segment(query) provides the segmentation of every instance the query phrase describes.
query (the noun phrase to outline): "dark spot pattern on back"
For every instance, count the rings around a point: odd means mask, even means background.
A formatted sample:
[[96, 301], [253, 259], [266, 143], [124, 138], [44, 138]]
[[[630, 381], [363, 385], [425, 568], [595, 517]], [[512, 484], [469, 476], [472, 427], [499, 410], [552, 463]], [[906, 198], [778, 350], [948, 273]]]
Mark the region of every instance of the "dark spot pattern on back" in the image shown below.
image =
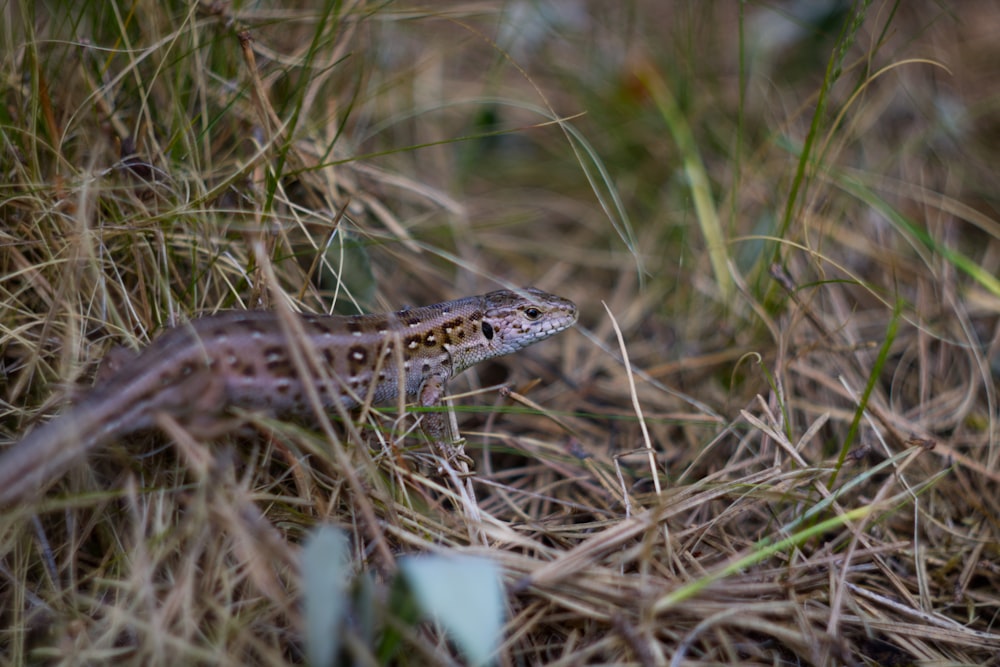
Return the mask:
[[263, 351], [266, 370], [271, 374], [278, 377], [291, 377], [295, 375], [293, 365], [286, 349], [280, 346], [270, 346]]
[[437, 332], [437, 343], [441, 348], [446, 348], [452, 345], [455, 339], [453, 335], [456, 330], [452, 327], [444, 326]]
[[369, 359], [368, 351], [365, 346], [359, 345], [354, 345], [349, 348], [347, 356], [349, 371], [349, 375], [354, 376], [358, 375], [364, 370]]
[[326, 320], [315, 318], [309, 318], [309, 322], [314, 333], [319, 334], [327, 335], [331, 333], [331, 330]]
[[464, 322], [461, 318], [454, 318], [444, 322], [441, 326], [441, 330], [447, 334], [453, 334], [462, 329]]

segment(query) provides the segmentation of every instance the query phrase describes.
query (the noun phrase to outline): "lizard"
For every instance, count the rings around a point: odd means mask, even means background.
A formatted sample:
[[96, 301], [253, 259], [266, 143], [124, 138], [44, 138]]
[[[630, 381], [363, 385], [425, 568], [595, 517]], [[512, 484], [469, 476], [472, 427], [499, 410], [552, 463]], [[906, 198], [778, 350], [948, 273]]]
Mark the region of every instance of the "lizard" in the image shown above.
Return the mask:
[[[390, 313], [344, 316], [295, 313], [295, 327], [274, 311], [222, 311], [164, 331], [143, 351], [124, 362], [63, 413], [38, 426], [0, 455], [0, 508], [33, 497], [96, 448], [132, 433], [157, 427], [158, 415], [167, 415], [197, 433], [209, 433], [234, 408], [285, 417], [308, 416], [316, 410], [310, 396], [318, 395], [323, 409], [338, 408], [341, 413], [359, 406], [413, 397], [421, 407], [441, 406], [450, 379], [477, 363], [514, 352], [573, 326], [578, 316], [575, 303], [531, 286], [516, 290], [503, 290]], [[421, 416], [421, 427], [431, 440], [439, 441], [451, 431], [443, 412], [427, 412]]]

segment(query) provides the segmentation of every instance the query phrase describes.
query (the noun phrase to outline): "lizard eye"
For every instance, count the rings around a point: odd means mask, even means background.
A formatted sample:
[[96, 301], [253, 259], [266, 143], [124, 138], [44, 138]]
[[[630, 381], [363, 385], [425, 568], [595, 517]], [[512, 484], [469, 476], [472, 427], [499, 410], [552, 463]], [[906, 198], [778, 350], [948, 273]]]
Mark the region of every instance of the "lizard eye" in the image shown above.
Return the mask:
[[536, 320], [540, 318], [542, 314], [541, 310], [537, 308], [533, 307], [528, 307], [524, 312], [525, 316], [530, 320]]

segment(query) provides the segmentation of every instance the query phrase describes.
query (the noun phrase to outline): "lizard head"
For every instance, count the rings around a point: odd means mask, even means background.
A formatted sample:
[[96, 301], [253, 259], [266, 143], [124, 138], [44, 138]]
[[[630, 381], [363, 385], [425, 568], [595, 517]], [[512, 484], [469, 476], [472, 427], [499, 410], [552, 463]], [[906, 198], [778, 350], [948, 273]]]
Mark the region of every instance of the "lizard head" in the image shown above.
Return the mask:
[[512, 353], [573, 326], [577, 319], [577, 307], [573, 302], [533, 287], [525, 287], [519, 290], [500, 290], [481, 296], [482, 317], [478, 322], [475, 343], [462, 350], [452, 350], [453, 373], [456, 374], [482, 360]]

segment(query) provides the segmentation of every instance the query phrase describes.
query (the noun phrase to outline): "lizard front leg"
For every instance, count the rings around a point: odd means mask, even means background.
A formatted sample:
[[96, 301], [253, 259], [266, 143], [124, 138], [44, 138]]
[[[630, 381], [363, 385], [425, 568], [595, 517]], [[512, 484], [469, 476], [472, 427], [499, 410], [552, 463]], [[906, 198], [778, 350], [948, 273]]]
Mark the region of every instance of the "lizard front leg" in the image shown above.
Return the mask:
[[[427, 436], [440, 450], [443, 456], [448, 460], [454, 460], [468, 464], [473, 462], [464, 452], [464, 442], [453, 423], [450, 413], [444, 410], [424, 412], [421, 417], [421, 429]], [[422, 407], [431, 408], [443, 408], [444, 404], [442, 400], [446, 393], [446, 387], [448, 376], [444, 374], [435, 374], [427, 377], [421, 384], [418, 394], [419, 403]]]

